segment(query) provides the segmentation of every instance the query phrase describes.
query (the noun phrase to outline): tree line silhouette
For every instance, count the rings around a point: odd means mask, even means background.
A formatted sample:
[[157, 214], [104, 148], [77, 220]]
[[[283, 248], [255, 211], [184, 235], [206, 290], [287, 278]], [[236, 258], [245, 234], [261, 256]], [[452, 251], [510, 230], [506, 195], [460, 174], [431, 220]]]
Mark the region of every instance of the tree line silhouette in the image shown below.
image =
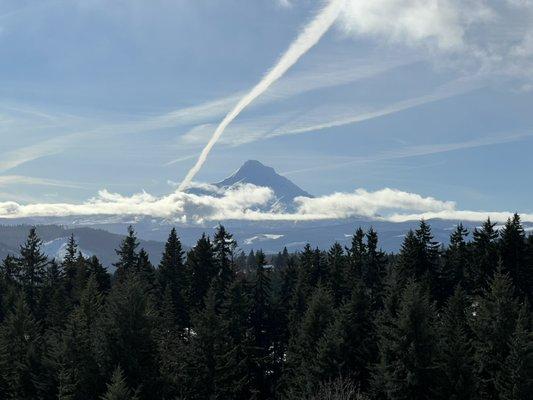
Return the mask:
[[5, 257], [0, 272], [0, 399], [118, 400], [123, 399], [359, 399], [393, 400], [456, 399], [524, 400], [533, 398], [533, 347], [531, 302], [533, 298], [533, 236], [527, 236], [517, 214], [499, 229], [489, 220], [470, 234], [461, 224], [456, 226], [446, 247], [434, 241], [429, 224], [422, 220], [416, 230], [407, 232], [398, 255], [381, 252], [376, 231], [357, 229], [348, 248], [335, 243], [326, 251], [307, 246], [300, 252], [291, 255], [287, 250], [267, 257], [262, 251], [239, 254], [233, 236], [220, 225], [212, 239], [204, 234], [190, 250], [184, 251], [176, 230], [171, 229], [160, 264], [154, 268], [131, 227], [117, 251], [116, 271], [111, 275], [95, 256], [87, 257], [79, 252], [75, 238], [71, 236], [63, 260], [49, 260], [41, 250], [42, 243], [33, 227], [18, 254]]

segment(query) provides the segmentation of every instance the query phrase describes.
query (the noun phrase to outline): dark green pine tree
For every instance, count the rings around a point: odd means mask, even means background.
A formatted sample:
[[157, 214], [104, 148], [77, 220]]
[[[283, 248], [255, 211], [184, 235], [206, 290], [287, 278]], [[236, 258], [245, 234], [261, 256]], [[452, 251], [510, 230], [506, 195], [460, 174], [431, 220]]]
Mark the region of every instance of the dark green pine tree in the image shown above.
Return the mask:
[[143, 248], [139, 251], [137, 264], [136, 269], [136, 274], [141, 284], [144, 288], [145, 292], [151, 296], [155, 296], [158, 287], [157, 284], [156, 271], [151, 262], [148, 254]]
[[274, 273], [278, 275], [279, 284], [279, 288], [272, 297], [272, 326], [274, 330], [272, 338], [273, 340], [274, 362], [279, 368], [283, 365], [290, 336], [290, 328], [291, 312], [294, 312], [291, 306], [298, 278], [298, 272], [295, 260], [292, 258], [288, 258], [287, 264], [279, 269], [275, 269]]
[[526, 311], [526, 307], [523, 307], [517, 320], [516, 327], [510, 341], [510, 350], [500, 375], [497, 379], [496, 384], [497, 389], [502, 400], [525, 400], [530, 399], [533, 389], [533, 334], [531, 330], [531, 322]]
[[317, 380], [323, 382], [330, 381], [340, 377], [351, 378], [361, 390], [366, 390], [369, 384], [370, 372], [370, 367], [376, 361], [377, 351], [375, 343], [376, 338], [371, 313], [370, 302], [364, 287], [360, 284], [354, 288], [351, 298], [335, 312], [334, 320], [329, 326], [320, 340], [317, 347]]
[[[383, 342], [383, 346], [387, 344], [390, 337], [389, 332], [396, 331], [396, 324], [400, 307], [400, 303], [402, 298], [402, 292], [405, 285], [400, 282], [398, 270], [396, 264], [394, 268], [389, 269], [385, 282], [385, 290], [383, 298], [383, 308], [377, 314], [374, 321], [376, 328], [376, 346]], [[384, 353], [379, 356], [378, 364], [374, 368], [372, 372], [371, 385], [371, 393], [373, 398], [380, 400], [388, 398], [386, 391], [386, 378], [384, 364], [387, 358], [385, 356], [389, 357], [388, 353]]]
[[252, 337], [253, 354], [252, 352], [253, 362], [251, 373], [253, 377], [252, 390], [256, 399], [268, 399], [272, 394], [272, 383], [268, 374], [272, 367], [273, 363], [273, 355], [271, 351], [272, 325], [272, 293], [270, 271], [265, 269], [266, 261], [265, 254], [261, 251], [256, 251], [256, 260], [255, 277], [251, 291], [250, 322], [250, 330]]
[[286, 369], [284, 386], [287, 393], [288, 398], [299, 398], [298, 396], [305, 398], [314, 392], [318, 384], [316, 373], [318, 366], [316, 350], [320, 341], [333, 320], [334, 314], [333, 300], [331, 292], [320, 286], [315, 290], [310, 299], [308, 308], [304, 315], [298, 328], [293, 331], [293, 335], [287, 353]]
[[216, 380], [217, 398], [223, 398], [239, 400], [247, 400], [253, 397], [252, 388], [253, 378], [252, 374], [254, 362], [253, 358], [254, 350], [250, 326], [250, 310], [251, 302], [247, 282], [242, 278], [237, 278], [227, 289], [224, 302], [221, 308], [221, 325], [226, 342], [222, 347], [222, 353], [217, 360], [217, 375]]
[[436, 363], [436, 336], [434, 324], [435, 309], [426, 291], [421, 284], [410, 281], [405, 287], [396, 317], [391, 324], [379, 327], [379, 348], [380, 360], [376, 372], [380, 377], [374, 382], [382, 382], [386, 398], [397, 400], [425, 399], [430, 400], [435, 398], [435, 386], [437, 378]]
[[0, 330], [0, 383], [0, 397], [7, 400], [30, 400], [42, 398], [45, 393], [46, 384], [43, 363], [43, 346], [39, 323], [33, 318], [30, 308], [26, 304], [22, 297], [16, 302], [15, 309], [8, 314]]
[[362, 277], [367, 248], [365, 242], [364, 243], [365, 235], [363, 229], [359, 227], [352, 237], [351, 246], [348, 250], [349, 266], [347, 273], [346, 280], [348, 283], [349, 294], [353, 287], [359, 283]]
[[44, 286], [41, 295], [41, 300], [39, 301], [41, 310], [39, 314], [44, 315], [44, 324], [46, 329], [54, 328], [59, 330], [63, 327], [71, 308], [69, 305], [68, 296], [64, 287], [64, 273], [57, 263], [54, 260], [49, 263], [46, 273]]
[[111, 288], [111, 278], [106, 268], [102, 265], [97, 256], [93, 255], [86, 260], [86, 267], [90, 276], [93, 275], [100, 293], [108, 293]]
[[437, 282], [439, 262], [439, 245], [433, 239], [430, 227], [423, 219], [415, 232], [409, 231], [404, 240], [400, 253], [397, 266], [399, 275], [400, 282], [404, 284], [411, 279], [422, 282], [426, 285], [432, 294], [434, 294], [433, 288], [438, 288]]
[[20, 255], [17, 259], [19, 270], [18, 276], [25, 296], [25, 301], [31, 310], [36, 310], [37, 302], [39, 297], [39, 293], [44, 283], [48, 261], [46, 255], [41, 251], [42, 241], [38, 236], [35, 227], [31, 228], [25, 244], [20, 247]]
[[79, 250], [76, 260], [75, 265], [76, 273], [74, 279], [72, 292], [71, 297], [75, 304], [79, 304], [80, 299], [89, 278], [90, 272], [87, 266], [87, 261], [81, 252]]
[[328, 253], [328, 265], [330, 278], [327, 283], [333, 294], [336, 305], [340, 304], [348, 295], [348, 288], [345, 279], [347, 267], [347, 260], [342, 247], [339, 243], [335, 242], [331, 247]]
[[384, 254], [378, 247], [378, 236], [376, 232], [373, 228], [370, 228], [366, 235], [367, 243], [367, 250], [362, 279], [365, 287], [368, 289], [372, 308], [375, 310], [381, 309], [383, 304], [383, 297], [385, 293], [386, 266], [387, 262]]
[[161, 394], [162, 398], [174, 398], [179, 397], [184, 380], [184, 353], [187, 342], [183, 340], [184, 335], [184, 331], [178, 328], [176, 321], [176, 314], [173, 297], [170, 285], [166, 285], [159, 310], [158, 323], [154, 336], [157, 345], [159, 374], [161, 378]]
[[18, 263], [15, 257], [8, 254], [0, 266], [0, 323], [4, 320], [6, 315], [12, 308], [19, 297], [18, 288], [18, 278], [19, 268]]
[[132, 387], [140, 387], [140, 396], [144, 399], [158, 399], [157, 384], [156, 346], [152, 333], [154, 326], [154, 313], [149, 307], [148, 297], [145, 292], [143, 286], [135, 274], [128, 274], [125, 280], [115, 285], [108, 296], [105, 313], [101, 325], [102, 337], [98, 340], [100, 348], [99, 354], [103, 356], [101, 362], [108, 374], [115, 365], [123, 366], [126, 382]]
[[213, 239], [213, 253], [217, 268], [217, 283], [219, 294], [223, 294], [228, 285], [233, 281], [235, 274], [234, 253], [237, 245], [232, 235], [227, 232], [223, 225], [219, 225]]
[[405, 236], [394, 268], [396, 273], [396, 278], [400, 286], [404, 286], [408, 281], [417, 277], [417, 266], [419, 254], [419, 250], [420, 244], [413, 230], [409, 230]]
[[67, 398], [79, 400], [90, 400], [103, 390], [101, 382], [100, 370], [96, 353], [97, 346], [96, 342], [99, 338], [99, 322], [103, 309], [103, 297], [99, 289], [94, 275], [91, 275], [81, 296], [80, 305], [71, 313], [65, 328], [56, 339], [53, 348], [52, 360], [58, 375], [58, 393], [60, 398]]
[[466, 283], [465, 288], [468, 293], [476, 295], [481, 294], [487, 286], [498, 266], [498, 242], [497, 244], [498, 233], [495, 229], [496, 224], [487, 219], [480, 229], [475, 229], [473, 233], [472, 250], [472, 260], [465, 273]]
[[431, 231], [431, 227], [423, 220], [419, 223], [419, 227], [415, 232], [415, 234], [419, 244], [419, 252], [415, 270], [415, 276], [419, 279], [423, 279], [426, 283], [430, 285], [430, 294], [438, 298], [436, 295], [438, 286], [438, 272], [440, 268], [439, 263], [439, 243], [435, 241]]
[[167, 289], [171, 297], [173, 309], [175, 313], [174, 320], [182, 328], [189, 326], [189, 316], [186, 308], [185, 293], [187, 287], [185, 269], [183, 262], [183, 249], [175, 228], [172, 228], [166, 243], [165, 247], [158, 270], [158, 280], [162, 291], [165, 295]]
[[212, 280], [216, 274], [216, 268], [211, 241], [204, 233], [187, 255], [187, 275], [189, 304], [193, 312], [201, 309], [204, 305], [204, 300], [211, 285]]
[[291, 292], [288, 314], [288, 326], [298, 326], [308, 306], [308, 299], [314, 289], [309, 283], [308, 272], [305, 267], [299, 260], [296, 269], [297, 278], [292, 291]]
[[515, 330], [519, 307], [514, 295], [515, 290], [508, 275], [498, 270], [494, 275], [489, 285], [482, 297], [477, 300], [478, 305], [475, 309], [475, 316], [472, 320], [472, 329], [475, 336], [474, 341], [476, 353], [476, 359], [481, 399], [500, 399], [496, 385], [497, 379], [501, 374], [510, 351], [509, 344]]
[[72, 233], [67, 244], [65, 255], [62, 261], [62, 267], [65, 274], [65, 289], [68, 296], [72, 299], [74, 298], [73, 294], [75, 282], [77, 271], [77, 267], [78, 245], [73, 234]]
[[120, 366], [117, 366], [113, 372], [110, 382], [107, 385], [107, 389], [105, 394], [100, 398], [103, 400], [137, 400], [138, 398], [136, 394], [130, 388], [127, 383], [125, 378], [124, 373]]
[[326, 285], [330, 278], [328, 269], [327, 260], [327, 253], [323, 252], [317, 247], [313, 253], [313, 259], [311, 275], [311, 282], [314, 287], [322, 283]]
[[138, 255], [137, 250], [139, 243], [135, 232], [132, 226], [128, 226], [128, 233], [121, 243], [119, 249], [116, 250], [119, 260], [113, 265], [117, 268], [115, 273], [117, 281], [121, 282], [126, 279], [126, 277], [130, 271], [134, 271], [138, 264]]
[[475, 366], [474, 350], [470, 328], [471, 310], [471, 304], [463, 289], [459, 285], [447, 302], [438, 326], [439, 332], [439, 351], [438, 362], [440, 370], [440, 376], [437, 396], [445, 400], [466, 400], [475, 398], [478, 385], [475, 374]]
[[317, 282], [312, 280], [313, 270], [313, 264], [315, 260], [315, 255], [313, 250], [309, 244], [306, 244], [303, 250], [298, 255], [298, 275], [297, 286], [307, 295], [311, 292], [315, 286]]
[[7, 282], [12, 283], [16, 282], [19, 278], [20, 269], [18, 265], [17, 260], [12, 254], [8, 254], [3, 261], [1, 267], [0, 266], [1, 274], [2, 278]]
[[518, 214], [514, 214], [513, 218], [509, 218], [501, 232], [499, 245], [500, 249], [500, 254], [503, 270], [508, 273], [512, 280], [515, 287], [521, 295], [525, 295], [531, 302], [533, 299], [533, 271], [528, 268], [527, 261], [527, 247], [526, 236]]
[[[533, 274], [533, 234], [529, 234], [528, 238], [527, 239], [527, 247], [526, 266], [528, 273], [529, 274]], [[529, 303], [533, 305], [533, 299], [529, 298]], [[530, 289], [533, 285], [533, 282], [530, 281]]]
[[470, 251], [465, 239], [468, 235], [468, 230], [461, 224], [459, 224], [450, 236], [450, 244], [444, 254], [444, 261], [439, 276], [439, 291], [443, 292], [439, 296], [442, 300], [446, 299], [453, 294], [454, 288], [465, 280], [465, 271], [470, 262]]
[[313, 288], [317, 286], [319, 282], [325, 278], [327, 270], [325, 261], [322, 256], [321, 252], [317, 249], [313, 250], [309, 244], [306, 245], [299, 256], [299, 262], [300, 266], [299, 270], [300, 274], [299, 279], [302, 285], [308, 288], [309, 292]]
[[195, 400], [200, 400], [214, 398], [216, 391], [217, 363], [224, 351], [224, 338], [222, 333], [221, 322], [216, 309], [216, 298], [214, 289], [211, 287], [208, 292], [204, 301], [205, 306], [193, 319], [193, 328], [194, 334], [192, 335], [189, 349], [186, 360], [184, 382], [185, 398]]

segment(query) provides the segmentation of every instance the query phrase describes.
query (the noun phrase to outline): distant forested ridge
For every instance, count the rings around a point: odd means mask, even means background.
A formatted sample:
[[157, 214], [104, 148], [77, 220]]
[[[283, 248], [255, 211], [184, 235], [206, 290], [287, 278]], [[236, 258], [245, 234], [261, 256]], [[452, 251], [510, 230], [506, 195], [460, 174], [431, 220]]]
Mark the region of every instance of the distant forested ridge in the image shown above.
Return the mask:
[[524, 400], [533, 398], [533, 346], [531, 305], [533, 300], [533, 236], [527, 236], [516, 214], [500, 230], [489, 220], [471, 233], [459, 224], [451, 234], [448, 248], [434, 241], [429, 224], [422, 220], [416, 230], [407, 232], [399, 254], [382, 253], [376, 231], [357, 229], [348, 248], [335, 244], [324, 250], [307, 247], [293, 255], [285, 249], [277, 255], [239, 252], [231, 234], [221, 225], [212, 238], [204, 235], [185, 253], [175, 228], [170, 233], [158, 266], [153, 266], [131, 227], [116, 252], [115, 273], [111, 276], [96, 256], [86, 257], [80, 253], [74, 236], [70, 238], [63, 261], [48, 260], [41, 250], [42, 242], [33, 228], [16, 255], [8, 255], [2, 262], [0, 273], [0, 399], [38, 399], [85, 400], [156, 399], [321, 399], [432, 400], [437, 399]]

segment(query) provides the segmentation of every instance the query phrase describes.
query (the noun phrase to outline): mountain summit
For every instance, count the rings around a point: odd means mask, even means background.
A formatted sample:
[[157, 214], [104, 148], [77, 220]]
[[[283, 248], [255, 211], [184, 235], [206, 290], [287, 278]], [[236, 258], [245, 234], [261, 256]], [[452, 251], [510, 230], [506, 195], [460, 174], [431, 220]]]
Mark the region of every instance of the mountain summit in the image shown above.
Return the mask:
[[275, 195], [278, 200], [289, 205], [297, 196], [313, 197], [288, 179], [280, 175], [271, 167], [266, 166], [257, 160], [247, 160], [234, 174], [220, 182], [213, 184], [218, 187], [227, 188], [239, 183], [248, 183], [263, 187], [267, 187], [273, 190]]

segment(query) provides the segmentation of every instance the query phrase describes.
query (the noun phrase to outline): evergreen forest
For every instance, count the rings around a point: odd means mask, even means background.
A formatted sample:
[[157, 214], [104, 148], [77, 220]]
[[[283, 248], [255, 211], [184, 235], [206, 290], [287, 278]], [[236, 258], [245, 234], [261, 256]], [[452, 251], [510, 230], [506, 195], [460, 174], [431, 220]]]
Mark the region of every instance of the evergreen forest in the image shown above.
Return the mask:
[[470, 233], [460, 224], [453, 229], [447, 247], [434, 241], [429, 223], [421, 221], [416, 230], [407, 232], [397, 255], [381, 252], [377, 231], [356, 229], [348, 248], [334, 243], [328, 250], [308, 246], [296, 253], [264, 254], [260, 249], [244, 255], [230, 233], [221, 225], [213, 236], [202, 235], [191, 249], [183, 248], [176, 228], [171, 230], [159, 265], [153, 265], [131, 226], [118, 249], [114, 266], [104, 266], [96, 256], [83, 256], [73, 235], [70, 239], [63, 260], [47, 259], [42, 250], [42, 241], [32, 227], [18, 254], [6, 256], [0, 267], [0, 398], [8, 400], [127, 400], [283, 399], [366, 400], [533, 400], [533, 342], [532, 325], [533, 277], [533, 235], [527, 235], [517, 214], [501, 227], [488, 220]]

